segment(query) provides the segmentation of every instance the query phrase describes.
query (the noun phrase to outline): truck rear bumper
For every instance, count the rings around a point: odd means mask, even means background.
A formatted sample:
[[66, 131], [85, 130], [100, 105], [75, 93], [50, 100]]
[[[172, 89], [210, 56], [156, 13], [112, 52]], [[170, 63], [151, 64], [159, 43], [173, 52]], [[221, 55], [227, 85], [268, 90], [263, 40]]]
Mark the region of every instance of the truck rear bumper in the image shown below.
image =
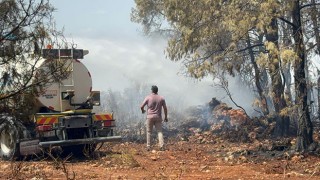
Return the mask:
[[65, 146], [74, 145], [87, 144], [91, 144], [103, 142], [114, 142], [121, 141], [121, 136], [111, 136], [109, 137], [99, 137], [95, 138], [79, 139], [65, 140], [57, 141], [53, 141], [39, 142], [39, 146], [44, 148], [54, 146]]

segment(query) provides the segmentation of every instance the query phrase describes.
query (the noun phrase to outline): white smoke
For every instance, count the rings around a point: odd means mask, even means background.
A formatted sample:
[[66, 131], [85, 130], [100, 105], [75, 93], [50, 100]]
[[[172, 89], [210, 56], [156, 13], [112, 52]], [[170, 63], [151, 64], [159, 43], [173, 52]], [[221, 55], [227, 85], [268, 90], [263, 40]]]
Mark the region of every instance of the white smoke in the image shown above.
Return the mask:
[[183, 100], [185, 105], [194, 105], [209, 101], [215, 94], [211, 85], [212, 81], [209, 79], [205, 79], [199, 82], [185, 77], [181, 75], [178, 75], [180, 68], [180, 64], [166, 59], [164, 54], [165, 42], [152, 42], [148, 40], [139, 39], [130, 42], [126, 41], [114, 41], [106, 39], [74, 39], [78, 47], [89, 50], [89, 54], [81, 61], [86, 65], [92, 76], [93, 80], [93, 88], [102, 91], [106, 91], [109, 89], [120, 91], [132, 85], [132, 82], [140, 82], [144, 84], [157, 85], [159, 88], [159, 94], [165, 96], [168, 102], [173, 102], [179, 99]]

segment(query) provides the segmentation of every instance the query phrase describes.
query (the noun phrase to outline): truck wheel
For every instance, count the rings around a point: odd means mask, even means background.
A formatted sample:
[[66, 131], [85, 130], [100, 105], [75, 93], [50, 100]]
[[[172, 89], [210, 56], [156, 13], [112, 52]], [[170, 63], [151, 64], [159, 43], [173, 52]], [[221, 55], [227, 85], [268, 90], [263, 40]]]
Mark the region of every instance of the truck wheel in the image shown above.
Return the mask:
[[82, 145], [77, 145], [65, 146], [61, 147], [63, 152], [62, 153], [63, 156], [68, 156], [66, 155], [72, 154], [74, 156], [79, 157], [84, 156], [88, 157], [92, 155], [96, 148], [96, 144], [80, 144]]
[[[96, 148], [96, 144], [94, 143], [92, 144], [84, 144], [65, 146], [61, 147], [63, 152], [62, 153], [63, 157], [64, 156], [71, 154], [75, 156], [79, 157], [83, 156], [90, 157], [95, 150]], [[83, 128], [81, 129], [68, 129], [65, 131], [68, 139], [85, 139], [92, 136], [92, 134], [90, 134], [90, 130]]]
[[97, 146], [97, 144], [85, 144], [83, 150], [82, 151], [84, 155], [88, 157], [92, 156]]
[[0, 116], [0, 123], [1, 121], [0, 128], [0, 157], [4, 160], [14, 160], [14, 159], [19, 157], [20, 153], [19, 155], [19, 134], [17, 129], [12, 120], [14, 118], [10, 117]]

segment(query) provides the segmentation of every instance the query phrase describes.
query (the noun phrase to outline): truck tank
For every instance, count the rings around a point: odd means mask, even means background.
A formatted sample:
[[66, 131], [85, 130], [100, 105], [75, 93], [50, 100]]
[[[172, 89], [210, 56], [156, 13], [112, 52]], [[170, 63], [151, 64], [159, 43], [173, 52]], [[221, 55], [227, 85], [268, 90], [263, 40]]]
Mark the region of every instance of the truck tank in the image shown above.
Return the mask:
[[[92, 79], [90, 73], [83, 63], [78, 60], [74, 59], [63, 59], [62, 61], [65, 70], [68, 71], [68, 76], [64, 80], [51, 83], [42, 89], [41, 89], [38, 97], [37, 98], [39, 102], [39, 106], [41, 107], [39, 111], [44, 113], [46, 110], [57, 111], [64, 111], [73, 110], [79, 108], [79, 105], [71, 105], [69, 98], [70, 92], [74, 92], [72, 99], [72, 104], [79, 104], [85, 102], [90, 95], [92, 91]], [[47, 63], [53, 60], [46, 60], [41, 64], [39, 68], [45, 71]]]

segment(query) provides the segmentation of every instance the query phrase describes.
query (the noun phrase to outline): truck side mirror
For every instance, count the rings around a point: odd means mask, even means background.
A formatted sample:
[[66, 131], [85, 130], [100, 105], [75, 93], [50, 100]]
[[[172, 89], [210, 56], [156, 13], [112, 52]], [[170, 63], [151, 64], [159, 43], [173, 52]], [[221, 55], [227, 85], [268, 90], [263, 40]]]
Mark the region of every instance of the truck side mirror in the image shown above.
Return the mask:
[[91, 95], [91, 99], [94, 106], [100, 106], [100, 91], [92, 91], [90, 97]]

